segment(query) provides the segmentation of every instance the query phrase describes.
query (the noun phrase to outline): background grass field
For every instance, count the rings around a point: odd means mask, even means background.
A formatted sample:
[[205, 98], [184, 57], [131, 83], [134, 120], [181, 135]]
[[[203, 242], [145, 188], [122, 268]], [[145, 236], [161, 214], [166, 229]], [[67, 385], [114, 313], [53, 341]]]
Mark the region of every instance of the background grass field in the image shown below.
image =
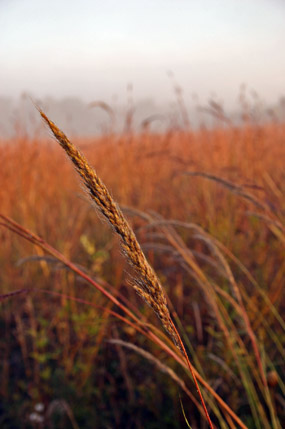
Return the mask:
[[[275, 122], [263, 125], [246, 120], [239, 127], [220, 123], [210, 130], [185, 131], [172, 129], [159, 136], [146, 130], [140, 134], [112, 135], [94, 139], [74, 139], [125, 212], [145, 251], [167, 291], [170, 305], [189, 351], [189, 356], [206, 381], [240, 418], [248, 428], [282, 428], [285, 424], [285, 322], [284, 276], [285, 158], [285, 124]], [[4, 294], [23, 289], [34, 290], [2, 301], [0, 320], [0, 426], [8, 429], [16, 427], [97, 428], [186, 428], [179, 395], [192, 428], [207, 427], [202, 414], [181, 388], [153, 362], [118, 341], [110, 344], [109, 339], [123, 340], [149, 351], [161, 363], [173, 369], [196, 398], [193, 383], [181, 366], [159, 347], [112, 314], [110, 310], [118, 311], [105, 297], [53, 258], [46, 256], [42, 249], [1, 228], [0, 233], [0, 293]], [[37, 140], [19, 136], [0, 144], [0, 191], [1, 213], [35, 233], [87, 272], [115, 296], [126, 302], [160, 331], [158, 321], [127, 284], [132, 272], [126, 263], [112, 230], [93, 208], [70, 163], [52, 138]], [[205, 390], [209, 410], [216, 427], [237, 427], [233, 422]], [[95, 308], [69, 298], [75, 296], [99, 307]], [[62, 295], [41, 294], [38, 289], [56, 292]], [[162, 220], [176, 220], [171, 225]], [[158, 336], [167, 342], [161, 331]]]

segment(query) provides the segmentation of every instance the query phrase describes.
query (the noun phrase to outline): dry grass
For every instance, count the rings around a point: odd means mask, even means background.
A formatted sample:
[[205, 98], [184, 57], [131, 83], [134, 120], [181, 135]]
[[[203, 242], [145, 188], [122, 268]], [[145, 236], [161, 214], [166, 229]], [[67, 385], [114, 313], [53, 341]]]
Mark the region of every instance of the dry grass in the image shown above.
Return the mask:
[[167, 306], [165, 294], [159, 280], [146, 259], [142, 250], [132, 229], [129, 225], [122, 212], [111, 196], [108, 190], [96, 173], [94, 169], [91, 168], [86, 159], [57, 126], [51, 121], [47, 117], [43, 112], [40, 112], [42, 116], [49, 126], [57, 140], [63, 148], [75, 166], [89, 192], [92, 200], [94, 201], [101, 212], [108, 220], [121, 239], [123, 249], [127, 257], [137, 274], [133, 287], [136, 291], [143, 299], [154, 311], [161, 321], [163, 326], [172, 338], [176, 345], [179, 346], [179, 340], [173, 326]]
[[[97, 140], [94, 144], [81, 140], [77, 141], [121, 206], [136, 207], [135, 215], [129, 221], [166, 287], [169, 305], [177, 310], [177, 323], [196, 367], [203, 379], [211, 384], [203, 390], [215, 422], [220, 428], [235, 427], [234, 416], [226, 412], [216, 395], [215, 388], [249, 428], [281, 428], [284, 421], [282, 396], [284, 392], [284, 296], [283, 279], [285, 274], [284, 257], [284, 182], [284, 126], [279, 123], [261, 127], [248, 124], [240, 128], [223, 128], [210, 131], [171, 133], [160, 136], [145, 134], [127, 140], [115, 136]], [[52, 143], [19, 139], [1, 145], [0, 195], [2, 212], [43, 237], [68, 258], [88, 268], [101, 280], [108, 280], [114, 287], [111, 292], [129, 307], [146, 326], [152, 316], [145, 310], [139, 311], [140, 305], [130, 289], [125, 287], [124, 261], [119, 252], [116, 241], [105, 224], [96, 221], [87, 201], [83, 200], [72, 169]], [[14, 297], [15, 305], [22, 299], [24, 317], [13, 317], [6, 300], [2, 303], [7, 325], [5, 349], [2, 344], [5, 365], [1, 376], [5, 387], [11, 382], [7, 327], [14, 323], [29, 386], [27, 395], [34, 398], [32, 388], [40, 390], [43, 385], [40, 358], [48, 351], [37, 343], [42, 330], [39, 314], [51, 322], [47, 335], [50, 342], [56, 342], [62, 349], [61, 359], [67, 377], [72, 375], [77, 361], [85, 363], [76, 380], [79, 391], [91, 377], [95, 359], [100, 361], [99, 351], [107, 334], [111, 335], [112, 307], [99, 292], [91, 296], [70, 272], [64, 272], [44, 256], [44, 250], [14, 239], [2, 229], [0, 261], [5, 268], [1, 273], [1, 292], [7, 293], [36, 286], [64, 293], [58, 297], [35, 300]], [[95, 347], [91, 348], [89, 328], [83, 324], [75, 342], [69, 319], [56, 311], [70, 303], [74, 315], [80, 314], [77, 302], [71, 300], [76, 294], [96, 303], [102, 309]], [[120, 210], [107, 199], [103, 184], [99, 182], [99, 203], [103, 204], [106, 216], [119, 220], [119, 231], [126, 253], [140, 254], [141, 250], [130, 240], [124, 238], [129, 230]], [[161, 299], [159, 308], [165, 308], [165, 298], [156, 280], [143, 290], [149, 301], [158, 294]], [[138, 263], [139, 255], [133, 262], [138, 278], [147, 272], [144, 258]], [[31, 258], [17, 267], [13, 264], [24, 257], [37, 254], [40, 266]], [[158, 339], [152, 353], [160, 360], [165, 356], [156, 349], [163, 346]], [[98, 309], [91, 308], [89, 320], [98, 320]], [[122, 330], [122, 336], [128, 334], [132, 338], [134, 325]], [[163, 334], [157, 330], [157, 337], [173, 351]], [[201, 421], [190, 411], [195, 427], [201, 427]], [[122, 374], [127, 386], [128, 377], [122, 360]], [[37, 335], [26, 337], [27, 330], [33, 330]], [[278, 382], [272, 388], [271, 373]], [[181, 366], [179, 354], [172, 355]], [[99, 180], [91, 176], [89, 185]], [[164, 402], [157, 394], [157, 405]], [[160, 311], [155, 305], [148, 302], [156, 312]], [[3, 386], [2, 393], [4, 399], [7, 391]], [[114, 404], [119, 400], [110, 394]], [[163, 323], [170, 323], [167, 315]], [[33, 359], [29, 354], [32, 348]]]
[[86, 159], [72, 143], [68, 139], [62, 131], [40, 110], [41, 115], [48, 125], [56, 138], [75, 166], [89, 192], [90, 196], [104, 216], [107, 218], [121, 239], [123, 249], [129, 261], [134, 268], [137, 275], [133, 287], [140, 297], [150, 306], [161, 321], [164, 328], [171, 337], [174, 343], [184, 354], [191, 373], [210, 427], [214, 428], [211, 421], [193, 370], [180, 336], [171, 318], [167, 305], [166, 297], [162, 286], [157, 276], [148, 262], [142, 250], [132, 229], [129, 225], [123, 214], [111, 196], [108, 190], [96, 173], [89, 165]]

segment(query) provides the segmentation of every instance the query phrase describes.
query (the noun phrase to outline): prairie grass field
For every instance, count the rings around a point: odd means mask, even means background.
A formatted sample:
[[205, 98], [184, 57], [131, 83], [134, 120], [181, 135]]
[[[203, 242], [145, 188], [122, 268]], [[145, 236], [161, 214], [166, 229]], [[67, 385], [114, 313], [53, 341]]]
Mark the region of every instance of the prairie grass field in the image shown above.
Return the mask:
[[[171, 129], [160, 135], [146, 129], [139, 134], [110, 134], [94, 138], [69, 138], [79, 147], [122, 209], [166, 292], [170, 311], [187, 349], [189, 358], [204, 382], [199, 382], [213, 425], [218, 428], [281, 429], [285, 427], [285, 251], [285, 124], [276, 121], [266, 124], [244, 121], [239, 127], [218, 122], [212, 129], [184, 130]], [[0, 428], [91, 428], [185, 428], [188, 420], [193, 429], [208, 428], [194, 384], [182, 356], [169, 339], [151, 309], [144, 303], [131, 286], [134, 273], [122, 252], [116, 235], [91, 202], [71, 163], [57, 143], [47, 132], [46, 138], [32, 139], [22, 135], [9, 140], [0, 140], [0, 330]], [[137, 316], [135, 320], [83, 277], [83, 272]], [[78, 267], [79, 273], [64, 262], [52, 248]], [[29, 233], [41, 238], [35, 241]]]

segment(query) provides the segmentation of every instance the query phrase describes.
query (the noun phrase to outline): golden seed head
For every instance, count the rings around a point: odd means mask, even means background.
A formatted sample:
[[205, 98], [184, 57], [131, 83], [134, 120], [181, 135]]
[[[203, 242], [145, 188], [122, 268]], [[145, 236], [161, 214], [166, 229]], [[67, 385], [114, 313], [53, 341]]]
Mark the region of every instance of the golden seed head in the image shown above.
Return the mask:
[[179, 342], [177, 334], [173, 328], [173, 323], [170, 316], [164, 291], [157, 276], [147, 260], [132, 229], [125, 218], [122, 212], [111, 196], [108, 190], [95, 171], [88, 163], [86, 159], [77, 148], [55, 124], [40, 110], [41, 115], [53, 133], [59, 143], [72, 161], [85, 184], [93, 201], [94, 201], [101, 212], [109, 221], [121, 239], [121, 244], [125, 254], [130, 264], [134, 267], [137, 277], [133, 286], [136, 291], [154, 311], [161, 321], [163, 326], [170, 335], [175, 344], [179, 347]]

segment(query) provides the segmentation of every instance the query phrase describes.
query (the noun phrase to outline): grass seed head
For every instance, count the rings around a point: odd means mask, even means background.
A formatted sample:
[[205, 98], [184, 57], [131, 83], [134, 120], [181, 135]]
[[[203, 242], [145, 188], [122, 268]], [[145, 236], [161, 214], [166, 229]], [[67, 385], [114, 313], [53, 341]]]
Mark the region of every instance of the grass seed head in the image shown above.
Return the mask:
[[139, 295], [154, 311], [161, 321], [162, 325], [171, 337], [175, 344], [179, 347], [179, 340], [176, 332], [173, 328], [173, 325], [167, 305], [166, 297], [162, 286], [154, 271], [148, 262], [144, 254], [132, 229], [118, 206], [113, 199], [108, 190], [95, 171], [88, 163], [85, 157], [57, 126], [40, 110], [40, 114], [50, 128], [56, 139], [67, 154], [75, 166], [89, 192], [92, 199], [96, 204], [98, 208], [111, 224], [121, 239], [121, 244], [125, 254], [129, 262], [134, 268], [136, 272], [136, 278], [133, 287]]

